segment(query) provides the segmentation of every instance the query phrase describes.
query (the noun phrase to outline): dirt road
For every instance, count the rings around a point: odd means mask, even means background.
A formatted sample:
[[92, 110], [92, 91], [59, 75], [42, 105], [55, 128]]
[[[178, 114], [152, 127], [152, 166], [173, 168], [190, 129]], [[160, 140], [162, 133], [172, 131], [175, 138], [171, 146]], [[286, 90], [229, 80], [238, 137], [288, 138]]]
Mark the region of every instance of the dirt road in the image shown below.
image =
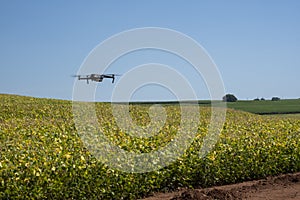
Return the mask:
[[143, 199], [146, 200], [212, 200], [214, 199], [227, 200], [243, 199], [252, 200], [300, 200], [300, 173], [296, 173], [294, 174], [288, 174], [255, 181], [244, 182], [238, 184], [221, 186], [209, 188], [201, 189], [183, 189], [170, 193], [157, 193], [150, 197]]

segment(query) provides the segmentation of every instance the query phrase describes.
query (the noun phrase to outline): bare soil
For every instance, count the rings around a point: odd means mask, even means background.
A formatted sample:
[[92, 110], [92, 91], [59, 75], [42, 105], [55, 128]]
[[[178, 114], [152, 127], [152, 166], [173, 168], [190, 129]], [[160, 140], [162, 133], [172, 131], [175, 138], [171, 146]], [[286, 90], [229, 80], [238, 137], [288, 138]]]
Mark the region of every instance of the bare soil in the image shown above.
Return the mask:
[[257, 200], [300, 200], [300, 173], [295, 173], [293, 174], [287, 174], [274, 177], [269, 177], [265, 179], [250, 181], [232, 185], [218, 186], [210, 188], [198, 189], [182, 189], [169, 193], [156, 193], [152, 196], [142, 200], [234, 200], [238, 199]]

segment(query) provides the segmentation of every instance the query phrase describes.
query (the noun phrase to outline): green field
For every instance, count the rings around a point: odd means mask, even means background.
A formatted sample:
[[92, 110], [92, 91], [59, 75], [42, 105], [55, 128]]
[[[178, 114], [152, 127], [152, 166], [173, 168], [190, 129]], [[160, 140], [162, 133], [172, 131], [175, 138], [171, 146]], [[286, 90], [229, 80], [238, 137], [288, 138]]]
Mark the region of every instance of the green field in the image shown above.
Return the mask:
[[300, 114], [279, 114], [275, 116], [279, 117], [290, 118], [300, 119]]
[[[287, 100], [283, 99], [284, 100], [276, 101], [266, 100], [262, 101], [244, 100], [240, 100], [236, 102], [227, 102], [227, 107], [233, 109], [240, 110], [256, 114], [300, 114], [300, 99], [291, 99]], [[212, 102], [208, 100], [200, 100], [196, 102], [194, 101], [188, 101], [182, 102], [180, 103], [186, 104], [193, 103], [197, 103], [202, 107], [210, 107], [212, 104]], [[143, 104], [145, 105], [155, 103], [157, 104], [168, 105], [172, 104], [173, 105], [179, 104], [179, 102], [175, 101], [169, 101], [165, 102], [141, 102], [131, 103], [134, 105]], [[214, 101], [215, 106], [217, 106], [220, 101]]]
[[227, 103], [227, 107], [230, 108], [241, 110], [257, 114], [287, 114], [300, 113], [300, 99], [295, 99], [293, 100], [288, 100], [272, 101], [268, 100], [262, 101], [239, 101], [231, 103]]
[[[159, 170], [145, 173], [129, 173], [110, 168], [94, 157], [85, 146], [79, 136], [73, 119], [72, 102], [68, 101], [45, 99], [8, 95], [0, 95], [0, 150], [1, 154], [0, 167], [0, 199], [136, 199], [158, 191], [168, 191], [183, 187], [205, 187], [240, 182], [283, 173], [300, 171], [300, 119], [296, 117], [267, 117], [231, 109], [227, 109], [227, 117], [221, 134], [216, 144], [210, 152], [202, 159], [199, 155], [199, 151], [203, 145], [203, 139], [207, 133], [211, 114], [210, 108], [201, 107], [199, 123], [195, 128], [197, 132], [192, 143], [183, 154], [171, 164]], [[133, 137], [119, 128], [112, 114], [111, 107], [109, 103], [96, 103], [96, 111], [99, 127], [109, 142], [128, 152], [139, 153], [147, 153], [158, 150], [162, 147], [173, 141], [180, 127], [181, 114], [179, 104], [165, 104], [166, 122], [156, 134], [148, 138], [141, 138]], [[148, 113], [151, 104], [135, 104], [130, 106], [130, 114], [133, 121], [141, 126], [149, 125], [150, 119]], [[198, 109], [197, 105], [186, 105], [186, 109]], [[99, 134], [93, 130], [98, 127], [89, 127], [89, 132]], [[91, 115], [86, 115], [82, 120], [89, 120]], [[185, 123], [192, 125], [194, 121], [188, 121]], [[189, 133], [192, 129], [185, 129], [184, 132]], [[121, 103], [118, 108], [123, 109]], [[124, 165], [128, 164], [125, 159]], [[160, 124], [155, 122], [154, 126]]]

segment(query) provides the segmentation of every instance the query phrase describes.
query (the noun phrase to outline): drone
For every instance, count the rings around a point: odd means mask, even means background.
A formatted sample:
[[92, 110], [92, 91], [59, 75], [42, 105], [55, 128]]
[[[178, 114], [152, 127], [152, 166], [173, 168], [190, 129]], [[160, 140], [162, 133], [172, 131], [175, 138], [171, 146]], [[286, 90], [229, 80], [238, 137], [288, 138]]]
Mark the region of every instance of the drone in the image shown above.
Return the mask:
[[97, 82], [102, 82], [104, 78], [111, 78], [112, 80], [112, 82], [113, 84], [115, 80], [115, 76], [122, 76], [118, 74], [91, 74], [89, 75], [75, 75], [72, 77], [77, 77], [79, 81], [80, 80], [87, 80], [87, 84], [89, 84], [89, 80]]

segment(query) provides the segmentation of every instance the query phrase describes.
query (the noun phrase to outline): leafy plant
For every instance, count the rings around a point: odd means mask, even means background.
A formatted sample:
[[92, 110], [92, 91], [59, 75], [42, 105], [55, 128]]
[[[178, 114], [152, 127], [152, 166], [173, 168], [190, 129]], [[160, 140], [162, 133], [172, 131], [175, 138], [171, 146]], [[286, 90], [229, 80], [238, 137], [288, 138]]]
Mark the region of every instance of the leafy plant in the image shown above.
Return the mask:
[[[198, 132], [192, 144], [180, 158], [170, 165], [160, 170], [141, 174], [135, 173], [126, 173], [107, 167], [93, 156], [84, 145], [77, 132], [73, 119], [72, 102], [65, 101], [6, 95], [0, 95], [1, 108], [0, 119], [0, 199], [135, 199], [157, 191], [166, 191], [175, 189], [179, 187], [204, 187], [232, 183], [300, 170], [300, 120], [296, 118], [285, 118], [260, 116], [228, 109], [226, 122], [217, 143], [210, 153], [204, 158], [199, 157], [199, 150], [202, 146], [204, 136], [207, 132], [210, 119], [210, 108], [201, 108], [200, 119], [200, 124], [197, 128]], [[110, 104], [102, 103], [96, 103], [96, 111], [100, 127], [110, 141], [124, 150], [131, 152], [145, 153], [157, 150], [171, 141], [176, 134], [180, 125], [180, 105], [164, 105], [167, 115], [166, 122], [162, 128], [155, 136], [148, 138], [134, 138], [119, 128], [112, 114]], [[132, 120], [142, 127], [150, 123], [148, 113], [149, 105], [130, 105]], [[184, 105], [194, 109], [194, 105]]]

